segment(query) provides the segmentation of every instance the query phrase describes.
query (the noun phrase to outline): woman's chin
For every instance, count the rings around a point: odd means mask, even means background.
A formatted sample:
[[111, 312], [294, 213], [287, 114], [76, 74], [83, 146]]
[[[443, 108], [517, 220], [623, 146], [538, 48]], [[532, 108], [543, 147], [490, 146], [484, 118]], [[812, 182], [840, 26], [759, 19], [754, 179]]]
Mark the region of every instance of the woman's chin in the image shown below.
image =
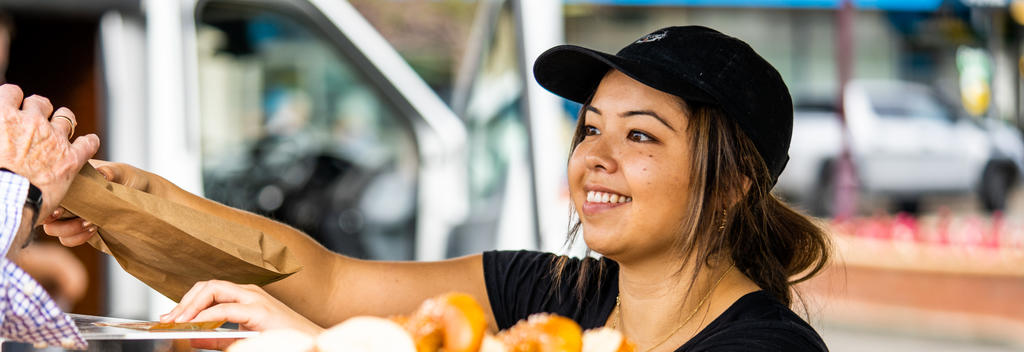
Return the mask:
[[612, 259], [619, 255], [626, 246], [621, 237], [613, 233], [600, 231], [588, 231], [584, 228], [583, 235], [584, 241], [589, 249], [605, 257]]

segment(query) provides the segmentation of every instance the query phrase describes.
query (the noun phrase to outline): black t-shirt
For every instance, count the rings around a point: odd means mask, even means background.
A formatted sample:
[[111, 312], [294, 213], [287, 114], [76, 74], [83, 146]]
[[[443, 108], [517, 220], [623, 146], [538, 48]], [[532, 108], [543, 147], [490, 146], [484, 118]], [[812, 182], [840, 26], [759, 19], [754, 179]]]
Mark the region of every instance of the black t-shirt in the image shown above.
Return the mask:
[[[529, 251], [491, 251], [483, 253], [483, 268], [490, 303], [499, 328], [506, 329], [532, 314], [544, 312], [557, 314], [573, 319], [585, 330], [603, 326], [613, 310], [618, 292], [618, 265], [609, 259], [584, 259], [604, 262], [604, 270], [590, 270], [588, 284], [583, 288], [582, 300], [578, 300], [576, 284], [582, 259], [569, 258], [562, 282], [553, 290], [552, 268], [555, 254]], [[695, 336], [675, 351], [827, 351], [827, 347], [814, 329], [787, 307], [763, 290], [744, 295]]]

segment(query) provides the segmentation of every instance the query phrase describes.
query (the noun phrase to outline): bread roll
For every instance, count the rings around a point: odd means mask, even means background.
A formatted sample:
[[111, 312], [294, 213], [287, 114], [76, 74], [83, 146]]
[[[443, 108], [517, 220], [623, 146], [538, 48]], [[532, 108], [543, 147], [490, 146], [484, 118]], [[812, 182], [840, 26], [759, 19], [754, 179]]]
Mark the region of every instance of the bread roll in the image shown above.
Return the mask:
[[635, 345], [626, 339], [621, 332], [611, 328], [603, 327], [602, 328], [592, 329], [583, 333], [582, 342], [582, 352], [635, 352]]
[[496, 338], [501, 341], [513, 351], [563, 352], [568, 351], [572, 352], [581, 351], [582, 345], [582, 331], [578, 324], [570, 319], [556, 315], [548, 314], [534, 314], [510, 328], [499, 333]]
[[405, 352], [417, 352], [412, 336], [399, 324], [389, 319], [367, 316], [360, 316], [351, 318], [321, 333], [316, 340], [316, 345], [320, 352], [348, 351], [353, 352], [375, 352], [382, 351]]
[[486, 317], [482, 309], [470, 295], [462, 293], [448, 293], [425, 301], [413, 315], [406, 317], [398, 317], [393, 319], [401, 324], [412, 335], [419, 352], [433, 352], [443, 348], [444, 352], [478, 352], [487, 326]]
[[311, 352], [315, 351], [315, 343], [313, 337], [305, 333], [289, 329], [282, 329], [280, 330], [270, 330], [262, 332], [258, 335], [248, 338], [240, 340], [230, 345], [226, 350], [228, 352]]
[[494, 336], [488, 334], [483, 338], [479, 352], [512, 352], [506, 344]]

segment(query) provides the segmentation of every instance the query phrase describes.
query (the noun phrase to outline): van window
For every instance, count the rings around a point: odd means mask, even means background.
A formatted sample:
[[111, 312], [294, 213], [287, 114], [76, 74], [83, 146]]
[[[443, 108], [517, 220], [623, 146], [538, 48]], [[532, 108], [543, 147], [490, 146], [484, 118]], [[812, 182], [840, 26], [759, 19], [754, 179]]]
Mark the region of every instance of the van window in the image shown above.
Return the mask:
[[[497, 237], [500, 231], [500, 222], [532, 217], [533, 198], [528, 196], [531, 192], [528, 135], [521, 104], [525, 90], [522, 81], [523, 76], [517, 58], [521, 56], [517, 44], [519, 40], [511, 1], [502, 1], [493, 24], [493, 33], [484, 42], [472, 84], [467, 92], [462, 114], [468, 133], [470, 204], [469, 220], [453, 232], [448, 256], [456, 256], [474, 253], [502, 246]], [[518, 236], [530, 236], [535, 229], [519, 227]]]
[[873, 110], [879, 117], [896, 119], [907, 118], [952, 122], [954, 117], [938, 99], [925, 89], [913, 87], [901, 87], [873, 86], [868, 94]]
[[197, 12], [197, 42], [203, 181], [206, 196], [222, 203], [266, 215], [304, 231], [331, 250], [359, 258], [401, 260], [413, 258], [415, 229], [418, 156], [410, 125], [345, 55], [317, 26], [316, 21], [286, 7], [267, 7], [209, 2]]

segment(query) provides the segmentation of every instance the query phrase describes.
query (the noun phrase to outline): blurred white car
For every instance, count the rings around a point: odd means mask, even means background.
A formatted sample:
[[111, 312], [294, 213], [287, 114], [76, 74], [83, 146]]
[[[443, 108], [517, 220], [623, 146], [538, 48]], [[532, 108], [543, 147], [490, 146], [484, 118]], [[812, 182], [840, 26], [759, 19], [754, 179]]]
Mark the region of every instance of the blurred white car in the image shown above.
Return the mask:
[[[844, 100], [852, 157], [858, 189], [861, 193], [888, 197], [904, 210], [915, 211], [921, 197], [930, 194], [977, 194], [986, 210], [1002, 210], [1005, 206], [1008, 192], [1024, 170], [1024, 143], [1018, 130], [1005, 122], [990, 118], [976, 120], [960, 114], [960, 110], [945, 102], [929, 87], [915, 83], [887, 80], [854, 80], [847, 85]], [[791, 160], [778, 182], [777, 191], [813, 213], [824, 216], [832, 215], [834, 204], [836, 162], [841, 149], [841, 130], [833, 99], [797, 98], [795, 106], [794, 134], [790, 150]]]

